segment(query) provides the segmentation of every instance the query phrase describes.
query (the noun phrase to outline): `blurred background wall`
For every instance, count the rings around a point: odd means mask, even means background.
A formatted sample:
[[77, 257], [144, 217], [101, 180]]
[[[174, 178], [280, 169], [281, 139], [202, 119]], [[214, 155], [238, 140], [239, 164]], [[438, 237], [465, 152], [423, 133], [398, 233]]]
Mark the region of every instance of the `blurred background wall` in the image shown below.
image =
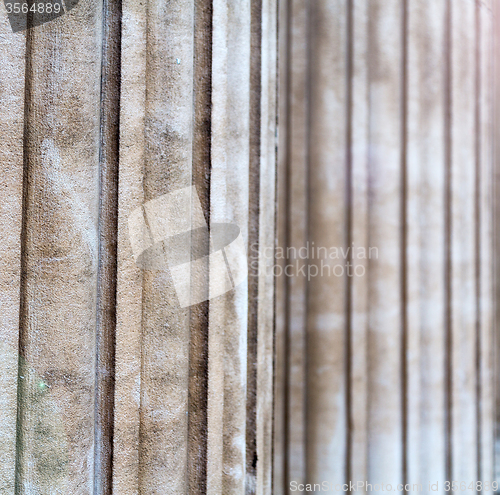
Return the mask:
[[289, 493], [289, 483], [343, 483], [360, 481], [375, 484], [422, 483], [425, 493], [433, 482], [444, 492], [444, 480], [491, 482], [494, 478], [495, 356], [493, 281], [493, 197], [498, 148], [494, 124], [498, 89], [494, 82], [494, 32], [498, 25], [498, 2], [459, 0], [324, 0], [310, 1], [292, 0], [280, 3], [280, 107], [278, 245], [291, 250], [278, 262], [294, 276], [277, 278], [275, 417], [275, 494]]

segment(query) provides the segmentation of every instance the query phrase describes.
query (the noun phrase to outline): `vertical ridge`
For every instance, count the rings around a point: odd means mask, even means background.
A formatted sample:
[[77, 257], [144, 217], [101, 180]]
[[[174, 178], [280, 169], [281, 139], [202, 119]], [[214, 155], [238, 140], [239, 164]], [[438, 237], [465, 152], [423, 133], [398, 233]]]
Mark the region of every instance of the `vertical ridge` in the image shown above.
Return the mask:
[[452, 223], [451, 237], [452, 329], [452, 372], [453, 380], [452, 395], [453, 405], [452, 445], [453, 465], [452, 480], [473, 480], [477, 475], [477, 468], [476, 365], [476, 337], [475, 230], [475, 123], [476, 100], [475, 95], [475, 21], [476, 3], [472, 1], [452, 2], [453, 7], [451, 28], [452, 36], [452, 117], [451, 134], [452, 144], [451, 209]]
[[[261, 157], [261, 96], [262, 86], [261, 82], [262, 44], [262, 0], [252, 0], [251, 5], [250, 91], [249, 164], [250, 189], [249, 194], [249, 210], [248, 245], [251, 250], [259, 252], [260, 175]], [[256, 494], [257, 486], [257, 372], [258, 360], [257, 351], [259, 295], [259, 266], [255, 267], [250, 257], [249, 259], [248, 298], [247, 373], [246, 452], [246, 495]]]
[[[165, 494], [183, 493], [187, 490], [188, 474], [188, 448], [189, 428], [188, 401], [189, 391], [190, 309], [181, 305], [175, 282], [169, 271], [148, 266], [143, 270], [141, 331], [140, 426], [139, 470], [139, 492], [147, 491], [153, 486], [155, 490]], [[151, 201], [193, 185], [192, 163], [193, 155], [193, 92], [194, 18], [195, 0], [175, 0], [168, 2], [160, 0], [149, 0], [147, 4], [145, 132], [145, 162], [143, 170], [143, 188], [148, 222], [159, 221], [165, 210], [154, 211]], [[182, 247], [188, 252], [192, 246], [188, 243]], [[167, 267], [171, 260], [166, 249]]]
[[[210, 177], [211, 155], [212, 49], [212, 0], [199, 0], [195, 4], [194, 41], [194, 115], [193, 138], [193, 183], [196, 188], [207, 223], [210, 224]], [[192, 307], [190, 314], [190, 356], [188, 450], [188, 493], [204, 495], [207, 493], [207, 457], [208, 453], [207, 436], [208, 418], [207, 414], [208, 398], [208, 336], [209, 302], [205, 301]], [[206, 279], [200, 283], [209, 284]], [[207, 269], [204, 273], [209, 277]]]
[[475, 44], [475, 55], [474, 68], [475, 74], [474, 83], [475, 87], [474, 116], [475, 162], [474, 208], [475, 252], [474, 266], [475, 300], [475, 313], [476, 353], [475, 357], [476, 387], [476, 429], [477, 455], [476, 459], [477, 465], [476, 479], [481, 481], [481, 456], [482, 452], [481, 445], [482, 441], [481, 406], [481, 396], [482, 392], [481, 375], [481, 328], [480, 315], [481, 307], [480, 303], [481, 291], [481, 283], [480, 270], [481, 262], [480, 258], [481, 246], [481, 215], [480, 206], [481, 156], [480, 128], [481, 114], [480, 102], [482, 97], [481, 86], [480, 61], [481, 63], [481, 23], [480, 18], [481, 0], [475, 0], [475, 20], [474, 24], [475, 32], [474, 40]]
[[480, 4], [479, 15], [480, 39], [478, 40], [480, 57], [479, 82], [480, 88], [479, 111], [479, 131], [478, 135], [480, 151], [480, 176], [478, 194], [479, 203], [480, 221], [479, 282], [479, 317], [481, 337], [480, 358], [480, 380], [481, 385], [480, 396], [480, 422], [481, 428], [479, 445], [481, 454], [480, 461], [480, 474], [478, 479], [493, 479], [494, 471], [493, 457], [494, 449], [494, 397], [493, 382], [494, 378], [493, 341], [494, 316], [493, 318], [494, 296], [492, 290], [492, 284], [494, 272], [494, 260], [492, 256], [493, 218], [492, 186], [494, 179], [492, 165], [493, 153], [492, 155], [493, 103], [492, 99], [494, 88], [491, 77], [493, 68], [492, 51], [492, 13], [493, 1], [487, 0]]
[[[276, 90], [277, 70], [277, 12], [278, 2], [274, 0], [263, 0], [261, 9], [261, 56], [260, 73], [261, 87], [260, 110], [260, 141], [259, 196], [259, 251], [262, 253], [258, 275], [258, 288], [259, 300], [257, 316], [257, 378], [256, 431], [257, 463], [256, 491], [257, 495], [265, 495], [272, 492], [272, 469], [273, 403], [273, 369], [275, 277], [274, 276], [276, 235], [275, 226], [276, 196], [276, 148], [277, 140], [276, 115], [277, 95]], [[272, 250], [273, 256], [264, 255], [268, 250]]]
[[99, 262], [97, 280], [97, 330], [96, 355], [96, 416], [94, 466], [94, 494], [110, 495], [112, 490], [114, 407], [116, 303], [117, 265], [118, 191], [119, 135], [121, 48], [121, 0], [103, 0], [103, 27], [101, 71], [101, 97], [100, 138], [99, 215], [98, 231], [99, 239]]
[[401, 231], [401, 245], [400, 250], [401, 262], [401, 325], [402, 329], [401, 340], [401, 403], [402, 409], [401, 413], [402, 421], [402, 476], [403, 484], [407, 484], [407, 460], [408, 438], [408, 399], [407, 395], [408, 381], [407, 351], [408, 347], [408, 327], [407, 322], [408, 318], [407, 283], [407, 247], [408, 243], [407, 224], [407, 128], [408, 83], [407, 72], [408, 48], [408, 0], [402, 0], [402, 15], [401, 32], [402, 44], [401, 71], [401, 193], [401, 217], [400, 221]]
[[452, 339], [451, 278], [451, 204], [451, 136], [452, 114], [452, 103], [451, 90], [452, 86], [451, 73], [452, 48], [451, 39], [451, 0], [446, 0], [445, 29], [445, 122], [445, 225], [446, 232], [445, 237], [445, 321], [446, 326], [445, 333], [446, 347], [445, 362], [446, 388], [446, 428], [445, 434], [446, 440], [446, 479], [451, 481], [452, 477], [452, 381]]
[[[285, 248], [291, 245], [291, 174], [291, 166], [290, 162], [292, 153], [291, 137], [292, 133], [292, 120], [291, 116], [292, 102], [292, 46], [292, 7], [289, 2], [282, 1], [286, 7], [286, 35], [285, 39], [286, 55], [286, 105], [285, 109], [286, 115], [285, 139], [284, 176], [284, 209], [283, 216]], [[288, 494], [290, 479], [290, 464], [289, 460], [290, 448], [290, 411], [291, 391], [289, 375], [291, 350], [290, 300], [291, 296], [291, 277], [286, 277], [284, 285], [284, 346], [283, 405], [283, 420], [285, 424], [283, 443], [283, 494]], [[288, 260], [288, 255], [284, 258]]]
[[369, 217], [369, 246], [376, 246], [380, 256], [369, 260], [368, 359], [369, 414], [368, 469], [367, 479], [371, 483], [386, 483], [397, 484], [402, 482], [402, 399], [401, 325], [402, 321], [401, 278], [401, 163], [402, 145], [401, 141], [402, 93], [401, 83], [402, 51], [402, 23], [403, 7], [401, 0], [387, 1], [369, 1], [369, 51], [368, 55], [369, 73], [369, 151], [368, 155], [369, 183], [368, 201]]
[[[346, 11], [347, 18], [346, 27], [346, 35], [347, 41], [345, 54], [346, 58], [346, 221], [346, 244], [348, 248], [352, 246], [353, 232], [353, 184], [352, 141], [353, 81], [353, 0], [347, 0]], [[345, 279], [346, 290], [345, 305], [345, 353], [346, 359], [345, 370], [346, 430], [345, 480], [348, 484], [352, 479], [352, 444], [353, 434], [352, 405], [352, 382], [353, 378], [352, 365], [352, 279], [348, 275]], [[348, 251], [347, 261], [348, 265], [352, 265], [353, 257], [352, 249]]]
[[[493, 277], [494, 283], [493, 287], [494, 295], [493, 299], [494, 303], [493, 315], [494, 321], [493, 327], [494, 337], [494, 426], [494, 480], [500, 482], [500, 373], [500, 340], [498, 334], [500, 327], [500, 305], [498, 301], [500, 292], [500, 231], [499, 227], [500, 223], [500, 143], [498, 139], [492, 139], [493, 167], [493, 244], [494, 272]], [[500, 5], [496, 0], [493, 4], [493, 47], [492, 51], [493, 79], [495, 89], [500, 81]], [[500, 99], [498, 91], [493, 91], [493, 136], [497, 136], [500, 129]]]
[[[352, 102], [351, 106], [352, 118], [351, 136], [352, 144], [352, 217], [351, 222], [352, 238], [351, 242], [356, 246], [370, 247], [370, 237], [369, 220], [370, 216], [369, 147], [369, 86], [368, 75], [369, 65], [367, 61], [369, 44], [368, 40], [369, 6], [368, 2], [352, 0], [352, 58]], [[352, 297], [351, 302], [351, 375], [351, 419], [352, 423], [351, 438], [351, 452], [350, 467], [352, 480], [368, 480], [368, 397], [369, 391], [368, 382], [369, 378], [368, 367], [368, 342], [369, 322], [368, 318], [369, 304], [369, 283], [370, 275], [368, 271], [370, 260], [357, 258], [356, 263], [356, 270], [361, 270], [362, 276], [352, 277], [351, 282]]]
[[445, 0], [408, 0], [407, 96], [406, 209], [406, 303], [407, 341], [406, 352], [407, 368], [406, 372], [407, 456], [407, 483], [412, 484], [432, 480], [440, 485], [444, 482], [445, 459], [444, 420], [445, 415], [444, 368], [445, 355], [444, 288], [444, 238], [445, 234], [444, 215], [445, 210], [444, 197], [444, 90], [443, 65]]
[[25, 321], [26, 307], [25, 292], [25, 280], [27, 268], [26, 252], [27, 242], [27, 227], [28, 197], [29, 190], [28, 185], [28, 152], [29, 148], [28, 133], [28, 127], [29, 113], [31, 105], [32, 77], [31, 49], [32, 39], [30, 27], [31, 15], [27, 15], [27, 23], [25, 61], [25, 84], [24, 107], [23, 144], [23, 176], [22, 199], [22, 219], [20, 247], [21, 255], [20, 263], [21, 267], [20, 274], [20, 293], [18, 355], [17, 402], [16, 439], [15, 493], [15, 495], [21, 495], [21, 460], [23, 433], [22, 423], [23, 411], [23, 401], [21, 400], [23, 392], [22, 379], [21, 379], [23, 367], [24, 345], [26, 336], [24, 329], [26, 328]]
[[21, 260], [22, 254], [21, 245], [23, 218], [23, 170], [25, 135], [25, 116], [27, 105], [25, 104], [27, 63], [26, 50], [27, 45], [26, 32], [13, 34], [7, 15], [0, 18], [0, 58], [4, 62], [0, 68], [0, 87], [9, 89], [2, 92], [2, 111], [0, 115], [0, 125], [2, 129], [3, 144], [0, 150], [0, 228], [2, 232], [2, 243], [0, 247], [0, 312], [2, 316], [2, 324], [0, 332], [0, 416], [0, 492], [12, 495], [15, 489], [16, 469], [16, 443], [19, 373], [19, 357]]
[[[92, 491], [94, 483], [93, 457], [94, 453], [96, 291], [97, 285], [98, 243], [99, 123], [100, 115], [100, 61], [102, 25], [102, 2], [91, 4], [84, 17], [80, 8], [28, 32], [26, 104], [25, 116], [21, 304], [19, 354], [17, 474], [15, 490], [19, 493], [52, 490], [72, 492], [78, 489]], [[34, 20], [29, 16], [28, 30]], [[49, 455], [50, 463], [41, 462]]]
[[[248, 241], [249, 215], [250, 106], [251, 40], [251, 0], [215, 0], [213, 6], [212, 108], [212, 143], [211, 201], [210, 224], [231, 222], [237, 225], [246, 245]], [[218, 297], [210, 299], [209, 344], [209, 385], [208, 408], [209, 437], [208, 494], [231, 493], [245, 493], [246, 454], [247, 374], [248, 302], [248, 283], [241, 281], [233, 289]], [[230, 285], [229, 275], [225, 281]]]
[[[307, 100], [306, 81], [308, 66], [307, 40], [308, 24], [308, 4], [300, 0], [290, 0], [287, 4], [287, 81], [287, 126], [285, 168], [285, 179], [286, 185], [284, 235], [286, 244], [285, 263], [295, 270], [294, 265], [300, 261], [294, 252], [306, 244], [307, 204], [306, 198], [307, 180], [307, 143]], [[306, 307], [306, 280], [302, 273], [298, 272], [286, 277], [285, 286], [286, 297], [285, 302], [285, 376], [284, 404], [286, 419], [284, 464], [285, 476], [285, 493], [289, 493], [289, 486], [292, 481], [303, 483], [306, 478], [306, 468], [305, 409], [306, 405], [305, 378], [306, 345], [305, 341]]]

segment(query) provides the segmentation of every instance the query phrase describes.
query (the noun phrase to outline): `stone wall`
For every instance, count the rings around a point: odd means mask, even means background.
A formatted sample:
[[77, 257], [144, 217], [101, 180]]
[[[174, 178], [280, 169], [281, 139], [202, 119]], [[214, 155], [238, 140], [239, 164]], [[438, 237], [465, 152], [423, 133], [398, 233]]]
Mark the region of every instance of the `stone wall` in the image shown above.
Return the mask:
[[445, 491], [445, 480], [491, 483], [496, 475], [494, 453], [498, 364], [495, 333], [498, 256], [498, 155], [496, 95], [498, 2], [490, 0], [64, 0], [64, 14], [48, 18], [37, 12], [7, 16], [11, 3], [0, 7], [1, 173], [0, 180], [0, 311], [1, 317], [0, 494], [144, 494], [277, 495], [297, 492], [299, 483], [355, 484], [422, 484], [422, 491]]

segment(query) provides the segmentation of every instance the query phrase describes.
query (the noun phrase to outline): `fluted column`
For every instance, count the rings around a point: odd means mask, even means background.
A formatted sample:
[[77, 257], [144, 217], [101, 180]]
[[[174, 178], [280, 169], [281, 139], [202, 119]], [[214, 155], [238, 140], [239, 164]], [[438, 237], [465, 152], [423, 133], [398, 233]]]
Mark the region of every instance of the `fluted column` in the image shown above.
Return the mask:
[[62, 493], [91, 494], [271, 493], [272, 467], [274, 278], [270, 270], [274, 258], [260, 256], [267, 247], [272, 252], [275, 234], [277, 107], [277, 4], [274, 0], [208, 1], [67, 0], [54, 17], [28, 12], [11, 28], [3, 5], [0, 10], [2, 117], [3, 134], [0, 221], [3, 230], [1, 292], [0, 492], [8, 494]]
[[448, 1], [388, 1], [328, 0], [311, 2], [291, 1], [282, 3], [280, 18], [281, 101], [280, 114], [278, 240], [286, 255], [279, 262], [284, 274], [277, 282], [275, 460], [274, 493], [287, 493], [302, 482], [338, 484], [361, 481], [376, 484], [423, 483], [426, 492], [430, 481], [444, 490], [444, 480], [489, 481], [493, 480], [494, 402], [492, 258], [493, 198], [493, 6], [490, 2]]
[[[180, 303], [178, 288], [167, 270], [136, 265], [129, 236], [130, 218], [134, 211], [151, 201], [194, 185], [195, 202], [203, 211], [203, 222], [215, 233], [219, 224], [237, 225], [251, 264], [251, 250], [274, 245], [277, 28], [277, 3], [273, 1], [149, 2], [147, 6], [128, 1], [123, 4], [121, 137], [119, 193], [117, 323], [114, 489], [122, 493], [271, 493], [273, 313], [273, 276], [258, 268], [242, 281], [232, 273], [234, 287], [225, 294], [186, 306]], [[191, 273], [191, 284], [198, 288], [223, 275], [210, 264], [216, 261], [216, 252], [212, 261], [206, 261], [205, 271]], [[231, 253], [226, 251], [227, 262], [231, 262]]]

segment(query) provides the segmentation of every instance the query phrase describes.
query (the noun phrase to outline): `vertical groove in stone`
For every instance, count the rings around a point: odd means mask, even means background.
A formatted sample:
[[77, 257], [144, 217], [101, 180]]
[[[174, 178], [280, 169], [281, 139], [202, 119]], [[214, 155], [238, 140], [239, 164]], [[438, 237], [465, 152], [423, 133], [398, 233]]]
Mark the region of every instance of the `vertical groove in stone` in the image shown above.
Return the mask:
[[247, 388], [246, 421], [246, 472], [245, 493], [249, 495], [255, 494], [257, 486], [257, 381], [258, 359], [257, 350], [259, 298], [259, 259], [255, 260], [252, 256], [260, 252], [259, 237], [261, 145], [261, 111], [262, 73], [262, 0], [251, 0], [250, 53], [250, 110], [249, 133], [249, 213], [248, 236], [249, 267], [248, 276], [248, 321], [247, 344]]
[[[226, 146], [224, 129], [229, 125], [226, 113], [227, 69], [227, 49], [228, 29], [227, 22], [228, 8], [225, 0], [213, 0], [212, 37], [212, 111], [211, 156], [210, 225], [217, 220], [225, 222], [226, 185], [224, 180], [226, 168]], [[227, 293], [221, 297], [209, 301], [208, 388], [207, 413], [207, 449], [208, 453], [207, 468], [207, 495], [216, 495], [223, 493], [224, 441], [225, 420], [224, 416], [225, 386], [224, 312]], [[244, 476], [243, 465], [239, 476]], [[241, 329], [236, 325], [235, 329], [237, 333]], [[215, 203], [217, 198], [222, 204]]]
[[[284, 15], [286, 24], [286, 36], [284, 42], [286, 49], [284, 60], [286, 64], [285, 74], [286, 80], [286, 105], [283, 111], [285, 121], [282, 125], [283, 133], [282, 142], [286, 148], [282, 150], [282, 179], [283, 185], [281, 190], [284, 195], [280, 221], [283, 225], [283, 237], [279, 238], [280, 246], [285, 248], [291, 244], [291, 233], [292, 219], [291, 215], [292, 173], [291, 161], [292, 153], [292, 86], [293, 82], [292, 75], [292, 41], [293, 37], [292, 30], [292, 2], [280, 2], [287, 7]], [[285, 312], [283, 319], [283, 353], [283, 381], [277, 385], [283, 385], [283, 464], [283, 484], [282, 488], [284, 495], [289, 491], [290, 473], [291, 437], [290, 431], [291, 403], [291, 380], [289, 376], [291, 369], [291, 313], [291, 277], [286, 277], [283, 286], [283, 296], [285, 300], [282, 307]], [[286, 265], [288, 259], [288, 255], [283, 258]]]
[[[24, 445], [23, 416], [23, 408], [21, 402], [25, 388], [20, 378], [23, 374], [25, 366], [21, 357], [23, 339], [26, 339], [24, 327], [24, 314], [26, 310], [26, 303], [23, 291], [23, 277], [26, 270], [27, 261], [24, 253], [27, 243], [27, 215], [29, 206], [28, 199], [29, 190], [28, 185], [29, 174], [28, 163], [29, 144], [28, 137], [28, 124], [30, 112], [30, 105], [32, 86], [32, 63], [31, 50], [32, 40], [29, 29], [25, 35], [25, 74], [24, 97], [23, 134], [23, 162], [21, 226], [20, 239], [20, 275], [19, 298], [19, 318], [18, 349], [17, 360], [18, 364], [17, 377], [17, 387], [16, 400], [17, 404], [16, 427], [16, 445], [14, 491], [15, 495], [22, 493], [23, 473], [21, 465]], [[32, 17], [28, 16], [26, 21], [29, 28]]]
[[401, 27], [402, 50], [401, 61], [401, 138], [400, 205], [401, 213], [400, 224], [400, 244], [401, 298], [401, 346], [400, 350], [401, 360], [401, 404], [402, 456], [401, 463], [402, 471], [401, 476], [403, 483], [407, 484], [408, 430], [408, 364], [407, 360], [408, 344], [408, 280], [407, 276], [408, 260], [407, 252], [408, 234], [407, 222], [408, 218], [408, 184], [407, 179], [408, 175], [407, 152], [408, 130], [408, 11], [408, 0], [402, 0]]
[[[345, 77], [346, 83], [346, 124], [345, 133], [346, 187], [345, 225], [346, 233], [346, 245], [351, 247], [353, 235], [353, 158], [352, 140], [353, 132], [353, 69], [354, 41], [353, 37], [354, 21], [353, 17], [354, 11], [353, 0], [346, 0], [346, 49], [345, 53], [346, 61]], [[345, 416], [346, 432], [345, 472], [344, 476], [345, 480], [352, 480], [352, 464], [353, 426], [352, 391], [353, 374], [352, 363], [352, 277], [345, 277], [345, 338], [344, 342], [345, 350]], [[352, 265], [353, 254], [351, 250], [347, 257], [348, 263]]]
[[96, 393], [94, 494], [109, 495], [112, 489], [113, 441], [114, 407], [116, 300], [118, 203], [119, 118], [120, 100], [121, 12], [121, 0], [103, 0], [103, 35], [101, 71], [100, 169], [99, 206], [99, 262], [97, 296]]
[[[288, 491], [286, 478], [287, 466], [287, 458], [288, 390], [288, 333], [289, 325], [288, 316], [289, 312], [288, 277], [275, 277], [275, 292], [276, 296], [275, 313], [274, 378], [273, 402], [274, 406], [273, 441], [273, 486], [272, 493], [276, 495], [284, 495]], [[277, 183], [276, 236], [277, 247], [282, 247], [288, 245], [288, 204], [289, 184], [288, 161], [290, 142], [288, 129], [290, 123], [289, 114], [290, 104], [289, 77], [290, 73], [289, 54], [289, 35], [288, 20], [290, 13], [288, 2], [280, 1], [278, 15], [278, 106]], [[286, 265], [285, 257], [276, 259], [275, 263], [282, 271]]]
[[451, 300], [452, 296], [451, 275], [451, 231], [452, 227], [451, 204], [451, 181], [452, 175], [451, 162], [452, 158], [451, 141], [452, 109], [452, 95], [451, 91], [452, 79], [452, 72], [451, 68], [452, 60], [451, 17], [451, 11], [452, 7], [451, 0], [446, 0], [444, 33], [445, 41], [444, 85], [445, 103], [444, 115], [445, 123], [444, 129], [445, 161], [444, 186], [444, 199], [445, 247], [444, 251], [445, 261], [444, 277], [445, 281], [445, 309], [444, 313], [445, 321], [445, 440], [446, 457], [445, 480], [452, 480], [452, 386], [453, 382], [452, 373], [452, 363], [451, 356], [453, 339], [452, 330], [452, 321]]
[[94, 480], [95, 340], [98, 234], [99, 130], [102, 2], [94, 2], [74, 9], [63, 17], [28, 31], [25, 132], [24, 143], [24, 179], [20, 335], [19, 339], [18, 436], [16, 471], [16, 494], [30, 494], [34, 492], [92, 493]]
[[0, 68], [0, 86], [2, 93], [2, 111], [0, 115], [0, 124], [2, 129], [3, 143], [0, 149], [0, 229], [2, 241], [0, 248], [0, 312], [2, 316], [2, 325], [0, 331], [0, 416], [1, 420], [0, 439], [0, 492], [11, 495], [15, 488], [16, 434], [17, 398], [20, 292], [22, 211], [23, 195], [23, 132], [25, 93], [26, 51], [26, 37], [24, 33], [13, 35], [7, 16], [2, 15], [0, 22], [0, 57], [3, 62]]
[[[195, 2], [194, 43], [194, 116], [193, 139], [193, 179], [207, 222], [210, 221], [211, 117], [212, 67], [212, 0], [204, 0]], [[192, 307], [190, 315], [190, 360], [188, 458], [189, 494], [207, 494], [207, 477], [208, 379], [208, 336], [209, 302], [205, 301]], [[208, 269], [206, 279], [199, 282], [208, 285]]]
[[481, 108], [480, 104], [482, 95], [481, 78], [481, 39], [482, 39], [480, 14], [481, 10], [481, 0], [475, 0], [474, 23], [475, 40], [474, 49], [474, 92], [475, 96], [474, 107], [474, 164], [475, 168], [474, 185], [474, 236], [475, 240], [474, 251], [474, 265], [475, 319], [474, 323], [475, 329], [475, 382], [476, 423], [476, 435], [477, 453], [476, 464], [477, 468], [476, 479], [480, 480], [481, 466], [481, 436], [482, 431], [481, 416], [481, 398], [482, 394], [481, 371], [481, 346], [482, 342], [481, 327], [480, 305], [481, 285], [480, 287], [481, 277], [480, 269], [481, 263], [480, 254], [482, 241], [480, 236], [481, 232], [480, 185], [482, 179], [481, 162], [481, 145], [480, 134]]
[[[311, 184], [313, 175], [310, 164], [311, 160], [311, 123], [313, 118], [312, 95], [312, 82], [315, 69], [312, 62], [313, 48], [312, 38], [314, 5], [309, 2], [305, 2], [305, 25], [304, 32], [305, 36], [304, 45], [305, 61], [304, 80], [305, 107], [304, 130], [304, 183], [303, 187], [304, 201], [304, 225], [302, 245], [310, 245], [311, 231], [309, 223], [311, 211]], [[303, 425], [304, 443], [303, 450], [304, 476], [306, 482], [311, 480], [310, 471], [311, 463], [308, 458], [309, 454], [308, 449], [311, 445], [310, 436], [311, 431], [309, 427], [310, 423], [309, 390], [308, 391], [311, 361], [309, 355], [310, 344], [309, 333], [309, 317], [310, 313], [309, 300], [309, 278], [303, 288], [304, 305], [303, 342], [303, 356], [304, 376], [302, 400], [303, 414]], [[310, 261], [308, 256], [304, 263], [308, 270]], [[298, 259], [297, 255], [293, 256]]]
[[[31, 37], [28, 30], [25, 36], [26, 41], [25, 50], [25, 75], [23, 129], [23, 163], [21, 224], [20, 247], [20, 275], [19, 298], [19, 324], [17, 361], [18, 365], [17, 376], [17, 386], [16, 401], [17, 405], [16, 426], [16, 445], [14, 491], [15, 495], [21, 494], [23, 481], [22, 458], [24, 446], [23, 410], [22, 401], [26, 388], [20, 378], [23, 374], [25, 366], [21, 358], [23, 340], [27, 338], [25, 328], [26, 297], [23, 291], [24, 286], [23, 279], [24, 275], [27, 271], [25, 251], [27, 243], [27, 216], [29, 208], [29, 193], [28, 182], [29, 178], [28, 159], [29, 148], [28, 133], [28, 126], [32, 85], [32, 78]], [[27, 26], [30, 26], [30, 17], [27, 17]]]

